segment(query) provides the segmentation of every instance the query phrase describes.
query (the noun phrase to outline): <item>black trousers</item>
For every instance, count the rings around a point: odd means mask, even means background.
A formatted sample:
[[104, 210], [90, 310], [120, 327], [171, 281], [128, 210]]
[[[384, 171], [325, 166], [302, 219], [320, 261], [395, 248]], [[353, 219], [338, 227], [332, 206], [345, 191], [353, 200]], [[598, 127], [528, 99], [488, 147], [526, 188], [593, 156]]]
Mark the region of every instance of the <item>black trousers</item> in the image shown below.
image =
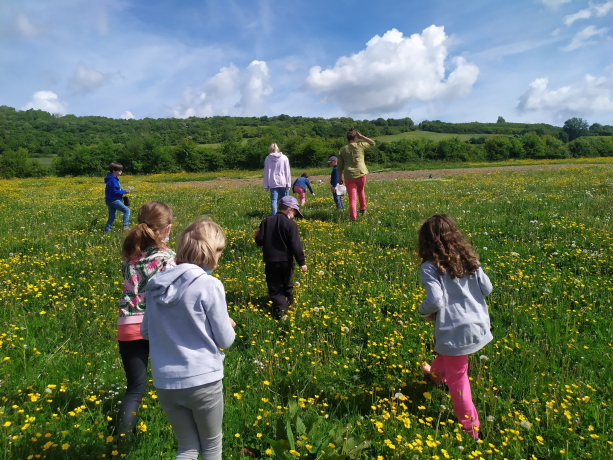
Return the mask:
[[147, 376], [147, 367], [149, 355], [149, 341], [143, 339], [131, 341], [118, 341], [119, 351], [122, 359], [127, 381], [127, 389], [119, 409], [118, 418], [118, 426], [119, 434], [126, 434], [132, 431], [136, 425], [137, 416], [136, 415], [146, 390]]
[[278, 317], [286, 314], [293, 301], [293, 288], [292, 279], [294, 267], [294, 261], [289, 262], [273, 262], [265, 264], [265, 270], [266, 280], [268, 287], [269, 295], [272, 301], [273, 315]]

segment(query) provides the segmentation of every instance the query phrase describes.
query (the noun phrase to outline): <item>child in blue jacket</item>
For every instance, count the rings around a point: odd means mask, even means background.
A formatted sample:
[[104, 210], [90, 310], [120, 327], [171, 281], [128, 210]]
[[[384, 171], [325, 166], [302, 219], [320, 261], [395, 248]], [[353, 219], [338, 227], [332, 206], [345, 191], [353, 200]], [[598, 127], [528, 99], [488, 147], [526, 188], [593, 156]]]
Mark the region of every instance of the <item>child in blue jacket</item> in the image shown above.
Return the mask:
[[341, 195], [337, 195], [336, 188], [339, 184], [339, 176], [337, 166], [338, 160], [336, 156], [331, 156], [327, 162], [333, 167], [331, 174], [330, 182], [332, 194], [334, 199], [335, 203], [337, 209], [344, 209], [343, 199]]
[[129, 219], [130, 215], [130, 210], [122, 201], [123, 195], [129, 194], [129, 190], [122, 190], [120, 186], [118, 177], [122, 175], [123, 170], [123, 166], [113, 161], [109, 166], [109, 172], [104, 180], [106, 184], [105, 193], [105, 199], [109, 212], [109, 217], [105, 229], [105, 233], [110, 231], [118, 210], [124, 213], [123, 220], [123, 230], [128, 230]]
[[296, 179], [292, 186], [293, 192], [298, 194], [300, 198], [300, 202], [301, 206], [305, 206], [305, 194], [307, 186], [312, 196], [315, 196], [313, 190], [309, 181], [309, 175], [305, 171], [300, 177]]

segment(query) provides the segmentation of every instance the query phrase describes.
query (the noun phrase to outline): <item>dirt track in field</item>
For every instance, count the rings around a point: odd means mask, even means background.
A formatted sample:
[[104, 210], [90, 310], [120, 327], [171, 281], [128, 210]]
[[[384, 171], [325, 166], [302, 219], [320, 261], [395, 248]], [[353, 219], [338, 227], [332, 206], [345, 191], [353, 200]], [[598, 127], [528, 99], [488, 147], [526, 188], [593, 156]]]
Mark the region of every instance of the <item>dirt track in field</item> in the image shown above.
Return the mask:
[[[428, 179], [431, 175], [433, 179], [448, 177], [477, 174], [478, 175], [486, 175], [498, 172], [524, 172], [546, 170], [554, 170], [571, 167], [594, 166], [605, 166], [610, 167], [610, 165], [594, 164], [554, 164], [548, 165], [505, 166], [428, 170], [406, 171], [392, 171], [372, 172], [368, 174], [368, 181], [405, 179], [412, 180], [417, 180]], [[170, 183], [166, 183], [167, 186], [182, 186], [187, 185], [195, 187], [211, 188], [224, 187], [238, 187], [250, 185], [262, 185], [262, 178], [246, 179], [232, 179], [220, 177], [214, 180]], [[318, 175], [309, 177], [312, 183], [320, 180], [325, 183], [329, 181], [330, 175]]]

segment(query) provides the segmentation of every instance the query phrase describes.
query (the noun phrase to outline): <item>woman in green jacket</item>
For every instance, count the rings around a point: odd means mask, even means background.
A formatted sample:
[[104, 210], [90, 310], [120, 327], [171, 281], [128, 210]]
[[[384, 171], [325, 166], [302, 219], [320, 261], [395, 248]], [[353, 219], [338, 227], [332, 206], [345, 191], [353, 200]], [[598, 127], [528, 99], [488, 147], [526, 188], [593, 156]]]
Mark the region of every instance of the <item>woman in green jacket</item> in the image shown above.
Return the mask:
[[[352, 127], [347, 132], [348, 144], [340, 149], [338, 159], [339, 184], [346, 184], [349, 201], [350, 217], [353, 222], [357, 219], [356, 206], [356, 194], [360, 204], [360, 213], [363, 215], [366, 211], [366, 203], [365, 199], [364, 188], [368, 171], [364, 161], [364, 151], [375, 145], [375, 142], [361, 134]], [[357, 142], [358, 138], [366, 142]]]

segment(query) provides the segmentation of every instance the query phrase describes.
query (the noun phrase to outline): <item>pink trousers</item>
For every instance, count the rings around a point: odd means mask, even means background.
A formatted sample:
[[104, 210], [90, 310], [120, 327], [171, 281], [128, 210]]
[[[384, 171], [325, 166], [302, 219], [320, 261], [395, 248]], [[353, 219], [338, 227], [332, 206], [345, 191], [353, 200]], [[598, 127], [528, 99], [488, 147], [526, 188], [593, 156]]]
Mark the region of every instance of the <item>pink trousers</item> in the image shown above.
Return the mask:
[[301, 187], [297, 186], [293, 188], [294, 193], [298, 193], [300, 199], [300, 203], [303, 207], [305, 204], [305, 189]]
[[431, 376], [435, 383], [446, 383], [450, 391], [453, 404], [454, 413], [462, 425], [464, 431], [470, 434], [476, 439], [478, 438], [478, 431], [472, 428], [480, 426], [477, 412], [472, 400], [470, 384], [467, 374], [468, 364], [466, 355], [462, 356], [448, 356], [439, 354], [431, 364]]
[[366, 180], [366, 175], [365, 175], [357, 179], [351, 180], [345, 180], [349, 202], [350, 218], [352, 220], [357, 220], [356, 205], [356, 195], [359, 200], [360, 204], [360, 211], [366, 211], [366, 203], [364, 189], [365, 184]]

